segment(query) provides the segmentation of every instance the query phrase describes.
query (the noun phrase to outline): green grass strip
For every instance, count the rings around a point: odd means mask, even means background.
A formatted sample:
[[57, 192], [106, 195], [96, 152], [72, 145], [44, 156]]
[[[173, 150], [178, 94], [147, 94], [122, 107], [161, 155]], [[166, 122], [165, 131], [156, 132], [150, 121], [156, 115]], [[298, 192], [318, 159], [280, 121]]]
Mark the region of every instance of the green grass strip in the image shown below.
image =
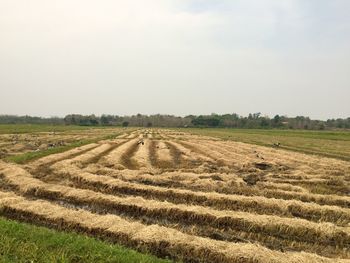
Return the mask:
[[24, 164], [30, 161], [31, 161], [44, 157], [48, 155], [59, 153], [78, 147], [88, 144], [97, 142], [101, 140], [113, 139], [119, 135], [121, 134], [119, 133], [115, 134], [114, 134], [96, 138], [92, 139], [81, 140], [71, 143], [67, 145], [51, 148], [34, 152], [29, 152], [21, 154], [10, 156], [6, 158], [5, 157], [5, 161], [11, 162], [19, 164]]
[[94, 127], [90, 126], [82, 126], [70, 125], [72, 126], [64, 125], [59, 125], [37, 124], [0, 124], [0, 134], [23, 134], [27, 133], [46, 132], [59, 132], [74, 131], [78, 131], [96, 128], [103, 128], [105, 127], [98, 126]]
[[279, 142], [282, 144], [279, 148], [287, 150], [309, 154], [313, 154], [321, 156], [335, 158], [350, 161], [350, 131], [316, 131], [294, 130], [283, 130], [245, 129], [212, 128], [206, 128], [202, 129], [198, 128], [189, 128], [185, 129], [173, 129], [178, 131], [189, 132], [195, 134], [216, 137], [225, 140], [229, 140], [236, 141], [270, 147], [273, 147], [274, 143]]
[[92, 238], [80, 234], [63, 232], [58, 231], [5, 219], [0, 216], [0, 262], [4, 263], [13, 262], [64, 262], [79, 262], [90, 263], [102, 262], [131, 263], [129, 262], [146, 263], [151, 262], [160, 263], [171, 262], [167, 260], [157, 258], [151, 255], [139, 253], [139, 252]]

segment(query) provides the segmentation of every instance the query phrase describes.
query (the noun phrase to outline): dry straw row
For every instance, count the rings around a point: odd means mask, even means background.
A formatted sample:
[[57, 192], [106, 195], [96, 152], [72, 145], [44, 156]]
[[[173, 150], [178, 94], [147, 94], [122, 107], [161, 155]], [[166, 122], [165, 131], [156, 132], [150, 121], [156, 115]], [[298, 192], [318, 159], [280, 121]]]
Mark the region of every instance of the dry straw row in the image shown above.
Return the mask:
[[315, 223], [300, 219], [286, 218], [282, 218], [277, 216], [259, 215], [243, 212], [221, 211], [199, 206], [193, 206], [148, 200], [136, 197], [121, 197], [105, 195], [91, 191], [76, 189], [69, 187], [44, 183], [37, 179], [33, 178], [24, 170], [14, 166], [2, 169], [2, 173], [8, 183], [19, 188], [22, 193], [28, 193], [43, 197], [60, 198], [80, 204], [97, 205], [107, 210], [114, 209], [120, 212], [128, 211], [132, 213], [136, 212], [148, 216], [165, 219], [170, 218], [174, 218], [187, 223], [196, 222], [220, 228], [229, 228], [241, 231], [247, 231], [257, 233], [264, 233], [271, 236], [303, 242], [314, 242], [326, 245], [331, 245], [342, 247], [350, 245], [350, 233], [344, 228], [338, 227], [329, 223]]
[[126, 220], [114, 215], [97, 215], [86, 211], [69, 209], [43, 201], [30, 201], [11, 193], [0, 192], [0, 214], [6, 216], [15, 218], [24, 216], [28, 221], [49, 225], [65, 229], [76, 230], [99, 236], [104, 236], [119, 243], [145, 251], [145, 250], [155, 254], [163, 256], [167, 255], [175, 259], [182, 260], [185, 262], [220, 262], [224, 263], [241, 262], [299, 262], [325, 262], [348, 262], [347, 260], [335, 259], [330, 259], [303, 252], [289, 252], [283, 253], [271, 250], [257, 245], [240, 243], [231, 243], [220, 241], [216, 241], [186, 234], [179, 232], [179, 231], [155, 225], [147, 226], [143, 224]]
[[[297, 200], [284, 200], [272, 198], [268, 198], [261, 196], [249, 196], [209, 193], [213, 186], [208, 187], [208, 192], [205, 192], [207, 187], [200, 187], [204, 185], [197, 181], [189, 185], [188, 177], [198, 177], [198, 175], [186, 173], [176, 175], [176, 173], [166, 173], [158, 175], [140, 174], [122, 171], [124, 172], [107, 173], [114, 178], [122, 180], [122, 181], [155, 186], [177, 188], [193, 190], [194, 191], [180, 191], [177, 200], [175, 196], [172, 200], [169, 194], [168, 200], [174, 202], [181, 202], [181, 193], [192, 194], [194, 198], [185, 198], [192, 203], [209, 206], [221, 209], [237, 210], [265, 214], [278, 215], [290, 217], [298, 217], [318, 222], [321, 221], [332, 222], [341, 225], [348, 225], [350, 222], [350, 209], [333, 206], [323, 205], [323, 206], [313, 203], [308, 203]], [[204, 177], [210, 178], [209, 174]], [[170, 193], [174, 195], [174, 190]], [[239, 186], [231, 186], [231, 188]], [[95, 170], [91, 169], [92, 173]], [[203, 181], [208, 181], [208, 179]]]
[[219, 209], [234, 210], [241, 210], [251, 212], [257, 212], [263, 214], [267, 213], [288, 216], [296, 216], [303, 217], [307, 219], [322, 220], [337, 223], [341, 225], [345, 225], [349, 223], [349, 209], [333, 206], [322, 206], [310, 203], [305, 203], [298, 201], [289, 201], [265, 198], [263, 197], [251, 197], [235, 195], [227, 195], [215, 193], [196, 192], [188, 190], [166, 188], [127, 182], [107, 176], [97, 175], [82, 171], [73, 165], [56, 164], [53, 171], [69, 178], [78, 186], [84, 188], [89, 188], [93, 190], [111, 194], [119, 194], [138, 195], [143, 197], [169, 201], [175, 203], [179, 203], [194, 204], [204, 206], [211, 206]]

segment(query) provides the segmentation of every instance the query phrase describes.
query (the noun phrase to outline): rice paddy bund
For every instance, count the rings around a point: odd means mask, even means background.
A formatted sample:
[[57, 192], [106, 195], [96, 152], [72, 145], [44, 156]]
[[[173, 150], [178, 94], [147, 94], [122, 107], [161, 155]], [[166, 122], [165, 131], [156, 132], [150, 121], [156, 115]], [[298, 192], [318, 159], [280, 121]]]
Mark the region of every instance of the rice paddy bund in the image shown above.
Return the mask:
[[0, 161], [0, 216], [51, 228], [82, 233], [157, 256], [185, 262], [350, 262], [350, 162], [342, 160], [272, 148], [165, 129], [140, 129], [122, 132], [118, 135], [91, 142], [66, 151], [52, 154], [21, 164]]

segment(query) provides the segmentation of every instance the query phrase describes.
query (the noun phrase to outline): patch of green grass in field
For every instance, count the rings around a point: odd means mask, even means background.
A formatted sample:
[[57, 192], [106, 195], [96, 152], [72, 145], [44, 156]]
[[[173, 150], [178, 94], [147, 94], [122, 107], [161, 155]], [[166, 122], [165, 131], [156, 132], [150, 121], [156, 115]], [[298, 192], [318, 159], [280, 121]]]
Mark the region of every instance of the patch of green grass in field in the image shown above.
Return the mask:
[[120, 134], [120, 133], [116, 134], [113, 134], [101, 137], [90, 139], [81, 140], [71, 143], [67, 145], [56, 147], [38, 151], [36, 152], [29, 152], [21, 154], [10, 156], [4, 159], [7, 161], [12, 162], [19, 164], [24, 164], [30, 161], [32, 161], [49, 155], [59, 153], [78, 147], [88, 144], [97, 142], [101, 140], [113, 139], [114, 138]]
[[4, 159], [7, 161], [12, 162], [19, 164], [23, 164], [33, 160], [41, 158], [46, 156], [52, 154], [60, 153], [74, 148], [88, 144], [94, 142], [91, 140], [82, 140], [63, 146], [61, 146], [47, 149], [38, 151], [36, 152], [29, 152], [21, 154], [10, 156]]
[[61, 232], [42, 227], [40, 227], [5, 219], [0, 217], [0, 262], [4, 263], [15, 262], [79, 262], [89, 263], [102, 262], [131, 263], [129, 262], [146, 263], [150, 262], [161, 263], [171, 262], [170, 261], [157, 258], [151, 255], [139, 253], [139, 252], [116, 245], [111, 244], [75, 233], [71, 233]]
[[26, 133], [47, 132], [61, 132], [79, 130], [84, 130], [94, 128], [102, 128], [99, 126], [94, 127], [88, 126], [78, 126], [70, 125], [72, 126], [61, 125], [57, 125], [37, 124], [0, 124], [0, 134], [21, 134]]
[[181, 131], [187, 131], [196, 134], [217, 137], [226, 140], [230, 140], [266, 146], [273, 147], [273, 144], [278, 142], [282, 145], [278, 148], [311, 154], [315, 154], [327, 157], [331, 157], [346, 160], [350, 160], [350, 131], [317, 131], [295, 130], [274, 130], [252, 129], [230, 129], [220, 128], [214, 129], [210, 128], [198, 129], [193, 128], [189, 129], [181, 129]]

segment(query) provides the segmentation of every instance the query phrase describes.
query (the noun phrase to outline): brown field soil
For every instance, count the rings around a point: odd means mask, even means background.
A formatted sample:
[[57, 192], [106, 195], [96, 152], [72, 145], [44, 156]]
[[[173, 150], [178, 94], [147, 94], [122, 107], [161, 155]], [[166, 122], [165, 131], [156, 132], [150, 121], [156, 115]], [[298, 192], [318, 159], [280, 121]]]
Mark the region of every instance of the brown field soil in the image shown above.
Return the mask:
[[0, 216], [49, 227], [79, 232], [160, 256], [186, 262], [350, 262], [350, 162], [243, 143], [228, 141], [162, 129], [128, 131], [116, 137], [99, 141], [60, 153], [49, 155], [22, 165], [0, 161]]

